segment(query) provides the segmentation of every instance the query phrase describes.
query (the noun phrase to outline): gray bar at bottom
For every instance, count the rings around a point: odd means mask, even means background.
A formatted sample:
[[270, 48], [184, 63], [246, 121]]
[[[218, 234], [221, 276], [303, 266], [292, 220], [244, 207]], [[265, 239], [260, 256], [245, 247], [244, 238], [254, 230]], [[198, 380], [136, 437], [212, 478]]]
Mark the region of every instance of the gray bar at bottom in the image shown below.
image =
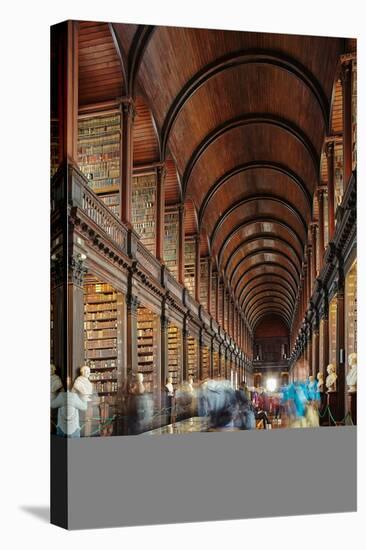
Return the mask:
[[70, 529], [77, 529], [135, 525], [219, 520], [271, 516], [343, 512], [356, 510], [356, 427], [331, 427], [314, 429], [295, 429], [218, 433], [195, 433], [184, 435], [132, 436], [100, 438], [69, 439], [68, 444], [68, 525]]

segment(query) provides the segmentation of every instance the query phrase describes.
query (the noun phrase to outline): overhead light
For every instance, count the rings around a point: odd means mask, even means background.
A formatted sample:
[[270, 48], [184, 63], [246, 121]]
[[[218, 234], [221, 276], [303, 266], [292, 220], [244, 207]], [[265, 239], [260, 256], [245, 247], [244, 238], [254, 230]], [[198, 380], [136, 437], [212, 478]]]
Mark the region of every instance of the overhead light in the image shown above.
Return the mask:
[[266, 387], [269, 392], [273, 392], [276, 390], [277, 386], [277, 380], [274, 378], [268, 378], [266, 382]]

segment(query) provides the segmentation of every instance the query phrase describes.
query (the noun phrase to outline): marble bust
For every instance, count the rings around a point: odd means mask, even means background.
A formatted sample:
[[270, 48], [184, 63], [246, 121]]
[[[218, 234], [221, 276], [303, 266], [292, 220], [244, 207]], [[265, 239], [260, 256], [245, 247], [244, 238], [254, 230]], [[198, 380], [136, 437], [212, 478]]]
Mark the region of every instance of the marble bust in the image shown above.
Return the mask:
[[194, 392], [194, 381], [192, 376], [191, 375], [188, 379], [187, 389], [192, 393]]
[[165, 389], [169, 397], [173, 397], [174, 395], [174, 391], [173, 380], [171, 376], [170, 375], [167, 379], [167, 382], [165, 386]]
[[130, 390], [130, 394], [133, 395], [141, 395], [145, 393], [145, 388], [143, 382], [143, 373], [136, 373], [135, 376], [135, 382], [131, 384]]
[[326, 381], [327, 393], [331, 393], [336, 391], [336, 381], [337, 379], [336, 368], [333, 364], [329, 364], [327, 367], [327, 371], [328, 375], [326, 379]]
[[357, 391], [357, 354], [355, 353], [351, 353], [348, 357], [348, 364], [350, 368], [346, 378], [349, 393], [353, 393]]
[[80, 368], [80, 376], [77, 377], [74, 383], [72, 391], [79, 394], [79, 397], [85, 401], [90, 401], [94, 392], [93, 383], [89, 380], [90, 374], [90, 369], [87, 365]]
[[323, 392], [324, 390], [324, 381], [323, 374], [322, 372], [318, 372], [317, 375], [318, 386], [318, 390], [319, 392]]
[[50, 389], [50, 393], [51, 401], [56, 397], [58, 392], [64, 390], [62, 381], [60, 377], [56, 374], [56, 368], [54, 364], [51, 364], [51, 374]]

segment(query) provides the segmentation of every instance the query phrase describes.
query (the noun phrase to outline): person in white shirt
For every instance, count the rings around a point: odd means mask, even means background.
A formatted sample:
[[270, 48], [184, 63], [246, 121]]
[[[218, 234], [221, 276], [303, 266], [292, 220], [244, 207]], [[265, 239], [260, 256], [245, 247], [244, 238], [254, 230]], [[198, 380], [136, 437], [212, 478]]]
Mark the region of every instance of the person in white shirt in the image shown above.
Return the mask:
[[73, 438], [80, 437], [79, 409], [85, 411], [88, 405], [87, 401], [82, 400], [77, 393], [69, 391], [70, 385], [70, 380], [68, 377], [67, 382], [67, 392], [60, 392], [51, 402], [51, 408], [58, 408], [57, 424], [56, 428], [57, 428], [56, 434], [62, 437], [71, 437]]

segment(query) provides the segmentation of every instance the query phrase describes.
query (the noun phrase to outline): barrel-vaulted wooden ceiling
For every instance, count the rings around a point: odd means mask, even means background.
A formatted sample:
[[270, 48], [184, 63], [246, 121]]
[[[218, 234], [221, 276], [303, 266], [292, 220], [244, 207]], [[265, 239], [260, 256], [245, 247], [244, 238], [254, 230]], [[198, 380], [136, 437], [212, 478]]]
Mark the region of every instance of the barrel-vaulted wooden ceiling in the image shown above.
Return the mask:
[[339, 56], [347, 47], [346, 40], [334, 38], [118, 24], [81, 23], [79, 34], [79, 104], [107, 100], [122, 94], [135, 97], [137, 114], [135, 126], [134, 164], [157, 160], [168, 160], [167, 204], [184, 199], [187, 215], [186, 232], [199, 231], [205, 253], [211, 253], [218, 270], [225, 278], [253, 328], [269, 313], [278, 315], [290, 325], [300, 278], [306, 242], [314, 204], [314, 193], [319, 177], [322, 146], [325, 133], [331, 125], [330, 106]]

